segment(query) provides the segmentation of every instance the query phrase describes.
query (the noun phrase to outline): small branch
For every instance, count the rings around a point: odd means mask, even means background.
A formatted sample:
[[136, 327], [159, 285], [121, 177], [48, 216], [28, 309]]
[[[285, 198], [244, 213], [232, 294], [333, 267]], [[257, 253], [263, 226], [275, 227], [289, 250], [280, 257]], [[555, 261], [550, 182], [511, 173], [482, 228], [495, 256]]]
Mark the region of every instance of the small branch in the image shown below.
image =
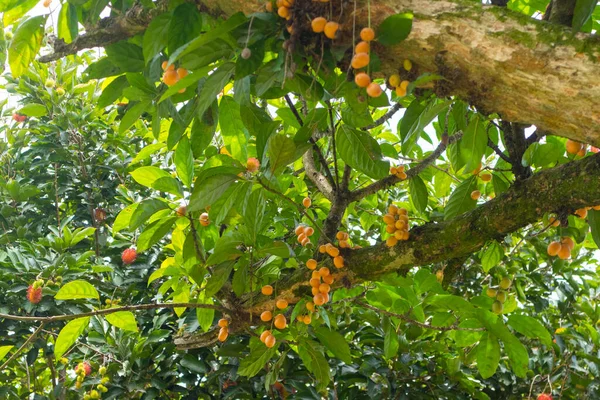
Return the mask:
[[202, 245], [199, 239], [198, 238], [197, 231], [194, 224], [194, 220], [191, 215], [187, 215], [190, 222], [190, 228], [192, 235], [194, 243], [196, 254], [199, 259], [204, 263], [206, 263], [206, 260]]
[[46, 322], [42, 322], [38, 328], [30, 336], [17, 350], [5, 363], [0, 366], [0, 371], [1, 371], [14, 360], [27, 345], [29, 345], [42, 330]]
[[[462, 137], [462, 132], [459, 132], [448, 138], [447, 143], [443, 140], [434, 151], [417, 165], [407, 171], [407, 177], [404, 181], [411, 179], [416, 176], [424, 170], [438, 158], [446, 149], [448, 145], [457, 141]], [[403, 181], [394, 175], [390, 175], [378, 181], [377, 181], [362, 189], [351, 192], [349, 197], [351, 201], [356, 201], [375, 193], [393, 186], [398, 183]]]
[[350, 166], [346, 164], [344, 168], [343, 176], [342, 179], [341, 188], [340, 188], [342, 193], [348, 192], [349, 187], [349, 183], [352, 171], [352, 169]]
[[370, 309], [379, 313], [398, 318], [408, 323], [418, 326], [422, 328], [436, 330], [444, 332], [445, 331], [484, 331], [486, 328], [461, 328], [455, 325], [447, 327], [440, 327], [434, 326], [417, 321], [410, 318], [404, 314], [399, 314], [395, 313], [372, 306], [362, 301], [356, 302], [363, 307]]
[[398, 111], [403, 107], [400, 103], [395, 103], [388, 111], [388, 112], [378, 119], [372, 124], [365, 127], [363, 129], [367, 130], [372, 129], [381, 125], [386, 122]]
[[154, 309], [179, 308], [200, 308], [213, 309], [224, 313], [228, 313], [228, 310], [223, 307], [216, 305], [193, 303], [157, 303], [153, 304], [130, 305], [75, 314], [70, 314], [50, 316], [45, 317], [41, 316], [22, 316], [0, 313], [0, 318], [11, 320], [30, 322], [42, 322], [43, 324], [61, 321], [66, 321], [84, 317], [88, 317], [112, 314], [116, 312], [125, 311], [136, 311]]
[[326, 100], [331, 127], [330, 126], [331, 132], [331, 140], [334, 165], [335, 178], [336, 186], [339, 190], [340, 183], [338, 170], [337, 155], [336, 144], [335, 140], [336, 128], [333, 113], [333, 109], [330, 102]]
[[492, 140], [488, 138], [488, 144], [487, 142], [488, 147], [492, 148], [496, 154], [502, 158], [504, 160], [509, 163], [511, 163], [511, 159], [495, 144], [494, 144]]

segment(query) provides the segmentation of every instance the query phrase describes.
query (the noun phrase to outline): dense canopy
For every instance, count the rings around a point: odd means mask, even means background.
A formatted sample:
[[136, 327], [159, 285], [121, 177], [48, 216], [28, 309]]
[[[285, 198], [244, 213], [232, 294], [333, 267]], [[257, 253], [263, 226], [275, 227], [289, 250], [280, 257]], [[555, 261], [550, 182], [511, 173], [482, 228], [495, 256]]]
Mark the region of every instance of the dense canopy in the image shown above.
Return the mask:
[[0, 58], [3, 65], [0, 143], [0, 399], [369, 399], [587, 399], [600, 397], [600, 158], [599, 11], [594, 0], [459, 0], [285, 0], [259, 2], [232, 0], [0, 0], [3, 25]]

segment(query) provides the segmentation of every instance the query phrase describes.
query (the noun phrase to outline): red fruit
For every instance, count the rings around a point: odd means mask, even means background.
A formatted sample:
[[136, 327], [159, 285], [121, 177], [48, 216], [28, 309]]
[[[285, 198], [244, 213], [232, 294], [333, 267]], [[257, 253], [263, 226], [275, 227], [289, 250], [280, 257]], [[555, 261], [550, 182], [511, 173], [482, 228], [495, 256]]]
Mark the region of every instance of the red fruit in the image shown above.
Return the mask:
[[128, 248], [123, 251], [122, 256], [122, 260], [124, 264], [131, 264], [135, 261], [137, 257], [137, 253], [135, 249], [133, 248]]
[[27, 290], [27, 298], [32, 304], [36, 304], [40, 302], [42, 297], [42, 289], [41, 287], [37, 288], [34, 288], [33, 285], [29, 285], [28, 289]]
[[14, 121], [19, 122], [24, 122], [26, 120], [26, 116], [15, 113], [13, 113], [12, 117]]
[[80, 363], [79, 363], [76, 369], [76, 370], [81, 369], [85, 372], [85, 376], [91, 375], [92, 369], [91, 365], [87, 362], [82, 362]]
[[538, 395], [537, 400], [551, 400], [553, 399], [551, 394], [550, 394], [543, 393]]
[[251, 157], [247, 159], [247, 170], [252, 173], [257, 172], [260, 166], [260, 163], [258, 159]]

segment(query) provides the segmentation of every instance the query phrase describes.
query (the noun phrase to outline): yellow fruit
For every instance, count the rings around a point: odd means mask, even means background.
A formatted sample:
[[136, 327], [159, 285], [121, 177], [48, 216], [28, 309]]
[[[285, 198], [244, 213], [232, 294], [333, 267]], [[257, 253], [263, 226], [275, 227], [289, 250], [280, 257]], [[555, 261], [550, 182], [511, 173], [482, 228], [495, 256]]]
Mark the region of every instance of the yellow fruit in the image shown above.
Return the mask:
[[401, 79], [399, 75], [395, 74], [391, 76], [390, 75], [389, 82], [390, 86], [391, 86], [394, 88], [398, 87], [400, 85], [401, 81]]
[[395, 91], [395, 92], [398, 97], [402, 97], [406, 96], [407, 92], [406, 89], [399, 86], [398, 86]]
[[385, 227], [387, 233], [392, 233], [392, 234], [396, 231], [395, 224], [389, 224], [391, 225], [387, 225], [386, 228]]
[[290, 16], [290, 13], [289, 8], [285, 7], [286, 6], [282, 6], [278, 8], [278, 15], [283, 18], [287, 18], [286, 19]]
[[389, 214], [384, 215], [383, 220], [386, 224], [394, 224], [396, 220], [395, 219], [394, 215], [392, 215], [391, 213]]
[[310, 311], [314, 311], [314, 303], [311, 302], [307, 302], [306, 304], [306, 308]]
[[501, 291], [497, 293], [496, 299], [502, 303], [504, 303], [505, 302], [507, 297], [506, 292], [502, 291]]
[[395, 237], [394, 237], [393, 236], [386, 239], [386, 244], [388, 247], [392, 247], [396, 245], [398, 241]]
[[486, 295], [491, 298], [495, 298], [497, 296], [498, 292], [498, 290], [497, 289], [489, 288], [486, 291]]
[[406, 222], [403, 220], [399, 220], [395, 222], [395, 228], [401, 230], [407, 228]]
[[501, 314], [503, 310], [503, 304], [497, 300], [492, 304], [492, 311], [496, 314]]
[[360, 36], [362, 40], [368, 42], [373, 41], [375, 37], [375, 33], [373, 29], [368, 27], [364, 28], [363, 28], [360, 33]]
[[324, 30], [327, 23], [326, 19], [322, 17], [316, 17], [311, 21], [311, 25], [313, 32], [318, 33], [322, 33]]
[[410, 71], [412, 68], [412, 62], [410, 60], [406, 59], [405, 59], [403, 63], [403, 66], [406, 71]]
[[[407, 216], [408, 212], [408, 210], [404, 208], [400, 208], [398, 211], [398, 215], [403, 216]], [[408, 219], [405, 220], [408, 221]]]
[[557, 256], [559, 252], [561, 247], [561, 243], [557, 242], [558, 241], [553, 241], [548, 245], [547, 250], [548, 255], [553, 256]]
[[399, 210], [399, 209], [396, 205], [392, 204], [388, 207], [388, 214], [392, 216], [397, 215]]
[[370, 61], [370, 57], [368, 53], [356, 53], [352, 59], [351, 64], [352, 68], [356, 69], [360, 69], [365, 67], [368, 65]]
[[324, 28], [324, 33], [327, 38], [331, 39], [335, 39], [337, 33], [339, 29], [339, 24], [336, 22], [330, 21], [328, 22], [327, 22]]
[[319, 248], [319, 253], [323, 254], [326, 253], [326, 246], [324, 245], [320, 245]]
[[272, 318], [272, 312], [270, 311], [265, 311], [261, 313], [260, 317], [263, 322], [267, 322], [271, 320]]
[[511, 286], [512, 282], [508, 277], [503, 277], [499, 284], [500, 288], [505, 289], [505, 290], [509, 288]]

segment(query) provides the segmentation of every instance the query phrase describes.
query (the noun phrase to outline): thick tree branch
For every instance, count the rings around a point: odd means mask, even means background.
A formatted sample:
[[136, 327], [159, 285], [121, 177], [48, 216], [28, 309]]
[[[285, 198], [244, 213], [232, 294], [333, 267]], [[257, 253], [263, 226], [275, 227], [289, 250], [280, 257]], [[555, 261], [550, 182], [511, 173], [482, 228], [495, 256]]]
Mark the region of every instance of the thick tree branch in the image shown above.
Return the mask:
[[309, 150], [305, 152], [302, 159], [306, 174], [309, 179], [314, 183], [317, 188], [328, 200], [332, 201], [334, 194], [334, 190], [332, 186], [325, 176], [318, 171], [315, 165], [312, 150]]
[[[436, 161], [445, 150], [449, 144], [454, 143], [462, 137], [462, 133], [457, 133], [449, 138], [446, 144], [443, 140], [435, 150], [418, 164], [410, 169], [406, 172], [407, 178], [404, 180], [408, 180], [416, 176]], [[373, 183], [368, 186], [350, 193], [349, 197], [351, 202], [356, 201], [382, 190], [384, 190], [395, 185], [395, 184], [404, 181], [394, 175], [390, 175], [382, 179]]]

